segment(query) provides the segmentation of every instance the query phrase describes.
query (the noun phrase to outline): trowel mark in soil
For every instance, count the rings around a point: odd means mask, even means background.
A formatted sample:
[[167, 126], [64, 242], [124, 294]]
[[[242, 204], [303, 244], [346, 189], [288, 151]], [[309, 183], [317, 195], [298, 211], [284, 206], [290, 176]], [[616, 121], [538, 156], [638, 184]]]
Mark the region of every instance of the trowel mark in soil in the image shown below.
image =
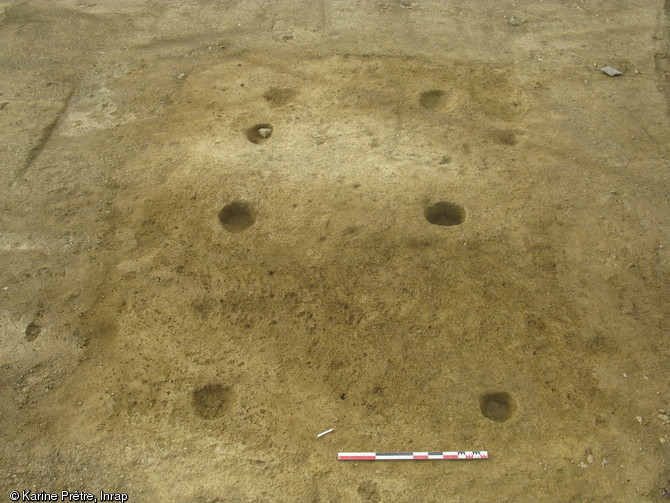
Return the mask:
[[261, 123], [253, 126], [247, 130], [246, 135], [248, 140], [253, 143], [258, 144], [262, 143], [266, 141], [272, 136], [273, 130], [272, 125], [265, 123]]
[[52, 121], [48, 123], [38, 138], [34, 147], [29, 151], [25, 162], [23, 166], [14, 176], [14, 180], [12, 181], [12, 185], [18, 181], [18, 179], [22, 177], [38, 156], [44, 149], [51, 138], [55, 130], [60, 123], [68, 108], [76, 89], [73, 85], [69, 91], [60, 109], [56, 114]]
[[444, 202], [438, 202], [426, 207], [424, 210], [424, 215], [427, 221], [434, 225], [449, 226], [460, 225], [465, 220], [466, 214], [464, 208], [454, 203], [442, 201]]
[[500, 422], [504, 422], [512, 418], [516, 414], [517, 408], [517, 404], [513, 397], [508, 392], [496, 392], [492, 393], [486, 393], [480, 397], [480, 410], [484, 416], [493, 421]]
[[237, 395], [231, 388], [223, 386], [219, 384], [209, 384], [193, 392], [193, 407], [197, 415], [204, 419], [211, 420], [221, 417], [229, 411], [237, 400]]
[[39, 335], [41, 331], [41, 327], [34, 322], [32, 322], [26, 327], [25, 332], [25, 339], [30, 342], [34, 341]]
[[239, 233], [251, 227], [256, 221], [255, 213], [252, 206], [246, 201], [237, 200], [225, 206], [221, 210], [218, 216], [221, 223], [225, 229], [232, 233]]

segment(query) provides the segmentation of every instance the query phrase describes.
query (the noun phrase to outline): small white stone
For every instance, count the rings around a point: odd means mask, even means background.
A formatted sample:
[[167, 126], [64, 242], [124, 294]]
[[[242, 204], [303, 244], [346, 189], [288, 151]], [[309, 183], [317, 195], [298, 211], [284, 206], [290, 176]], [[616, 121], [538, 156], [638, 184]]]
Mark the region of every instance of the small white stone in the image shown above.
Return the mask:
[[622, 72], [610, 66], [606, 66], [602, 68], [601, 67], [601, 71], [611, 77], [619, 76], [622, 75]]
[[628, 377], [626, 373], [624, 373], [622, 374], [624, 378], [627, 378]]
[[640, 416], [636, 416], [635, 420], [636, 419], [641, 425], [643, 422], [643, 418]]
[[258, 131], [259, 136], [264, 137], [262, 138], [267, 138], [271, 135], [272, 131], [272, 129], [268, 128], [259, 128]]
[[592, 464], [593, 463], [595, 458], [594, 457], [593, 455], [589, 455], [587, 458], [587, 462], [590, 464]]
[[584, 462], [580, 462], [578, 465], [579, 467], [583, 469], [588, 468], [589, 465], [588, 464]]
[[670, 422], [670, 418], [668, 415], [662, 414], [658, 414], [658, 418], [662, 420], [664, 422]]

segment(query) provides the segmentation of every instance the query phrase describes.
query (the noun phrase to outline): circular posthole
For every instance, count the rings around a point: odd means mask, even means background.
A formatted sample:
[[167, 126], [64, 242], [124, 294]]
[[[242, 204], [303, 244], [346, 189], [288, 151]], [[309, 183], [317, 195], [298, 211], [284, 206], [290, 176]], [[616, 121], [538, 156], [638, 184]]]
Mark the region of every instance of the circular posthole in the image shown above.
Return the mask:
[[423, 92], [420, 96], [419, 101], [422, 106], [428, 109], [435, 111], [439, 109], [442, 106], [446, 92], [442, 90], [430, 90]]
[[228, 387], [225, 387], [219, 384], [209, 384], [193, 392], [193, 407], [197, 415], [204, 419], [210, 420], [218, 418], [222, 416], [230, 410], [236, 399], [236, 395], [234, 391]]
[[265, 142], [272, 136], [273, 132], [273, 127], [269, 124], [263, 123], [261, 124], [257, 124], [253, 126], [247, 130], [246, 135], [249, 141], [253, 143], [259, 144]]
[[255, 222], [255, 213], [251, 205], [245, 201], [237, 200], [239, 201], [234, 201], [222, 208], [218, 216], [221, 223], [225, 229], [232, 233], [239, 233], [251, 227]]
[[40, 326], [35, 323], [36, 322], [32, 322], [26, 327], [25, 331], [24, 336], [25, 334], [25, 339], [30, 342], [34, 341], [39, 335], [41, 330]]
[[484, 416], [493, 421], [500, 422], [504, 422], [512, 418], [516, 414], [517, 408], [516, 400], [507, 392], [496, 392], [494, 393], [486, 393], [480, 397], [480, 410]]
[[424, 215], [427, 221], [434, 225], [447, 226], [452, 226], [461, 224], [465, 219], [466, 214], [464, 209], [459, 205], [449, 202], [439, 202], [429, 206], [424, 209]]
[[512, 130], [496, 130], [494, 133], [494, 137], [498, 143], [505, 144], [503, 145], [513, 146], [517, 144], [516, 132]]

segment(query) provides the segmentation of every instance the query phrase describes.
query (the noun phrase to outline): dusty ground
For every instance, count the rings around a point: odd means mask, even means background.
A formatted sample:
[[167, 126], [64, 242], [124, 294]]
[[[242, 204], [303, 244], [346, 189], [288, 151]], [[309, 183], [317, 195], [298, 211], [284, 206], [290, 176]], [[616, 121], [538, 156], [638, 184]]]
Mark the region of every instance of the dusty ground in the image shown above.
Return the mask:
[[[11, 490], [126, 492], [132, 501], [399, 501], [663, 501], [670, 488], [670, 224], [669, 7], [659, 0], [505, 1], [196, 1], [184, 2], [44, 0], [0, 3], [0, 341], [0, 496], [5, 502]], [[490, 460], [459, 462], [341, 462], [337, 451], [478, 450], [489, 450]], [[607, 64], [625, 72], [613, 79], [598, 70]], [[333, 426], [336, 431], [317, 440], [316, 434]]]

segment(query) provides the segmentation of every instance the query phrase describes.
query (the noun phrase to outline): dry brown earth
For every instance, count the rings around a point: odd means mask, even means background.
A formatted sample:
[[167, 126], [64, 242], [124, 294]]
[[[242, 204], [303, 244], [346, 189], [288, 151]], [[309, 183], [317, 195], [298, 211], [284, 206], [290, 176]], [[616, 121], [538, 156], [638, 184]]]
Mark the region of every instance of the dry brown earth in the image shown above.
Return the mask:
[[[249, 1], [41, 0], [0, 4], [0, 499], [13, 490], [127, 492], [131, 502], [341, 501], [654, 502], [670, 491], [670, 212], [669, 7], [658, 0], [468, 1]], [[337, 451], [480, 450], [490, 451], [489, 461], [337, 462]], [[614, 79], [598, 70], [608, 64], [624, 72]], [[317, 440], [316, 434], [333, 426], [335, 431]]]

